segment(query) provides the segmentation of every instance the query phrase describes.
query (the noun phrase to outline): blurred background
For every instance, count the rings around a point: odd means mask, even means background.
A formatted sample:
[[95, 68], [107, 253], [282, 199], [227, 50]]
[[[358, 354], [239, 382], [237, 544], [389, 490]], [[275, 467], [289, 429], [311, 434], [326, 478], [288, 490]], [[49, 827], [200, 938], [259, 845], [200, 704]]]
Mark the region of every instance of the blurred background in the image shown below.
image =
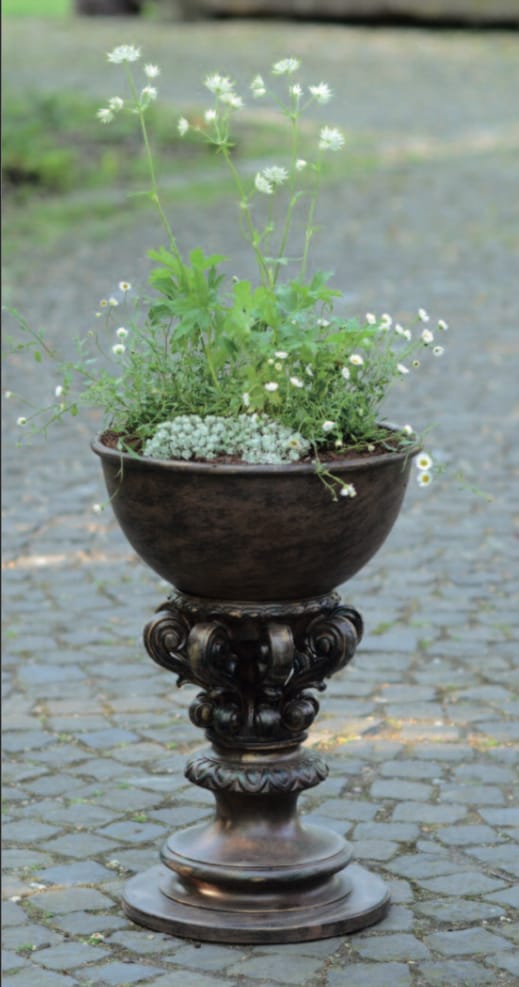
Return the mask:
[[438, 23], [493, 24], [519, 24], [519, 6], [517, 0], [41, 0], [4, 0], [3, 14], [63, 16], [72, 10], [79, 15], [96, 16], [128, 16], [133, 15], [175, 17], [190, 19], [207, 16], [277, 16], [307, 19], [327, 18], [348, 21], [357, 21], [365, 19]]
[[[341, 290], [352, 315], [378, 309], [405, 321], [422, 305], [458, 327], [445, 369], [423, 377], [421, 401], [429, 394], [433, 406], [416, 425], [447, 420], [450, 438], [453, 409], [438, 398], [437, 388], [457, 390], [461, 376], [471, 385], [467, 401], [481, 407], [488, 393], [489, 413], [508, 414], [509, 396], [497, 377], [486, 373], [489, 359], [507, 362], [508, 344], [502, 337], [516, 324], [519, 189], [517, 180], [519, 61], [519, 0], [3, 0], [3, 279], [4, 303], [21, 308], [31, 323], [44, 326], [66, 347], [89, 326], [101, 297], [109, 297], [121, 278], [145, 286], [148, 250], [163, 241], [148, 201], [136, 194], [147, 188], [147, 166], [132, 115], [121, 114], [107, 127], [95, 115], [124, 82], [105, 54], [121, 42], [141, 45], [144, 60], [160, 65], [159, 98], [150, 110], [150, 124], [165, 204], [183, 249], [197, 245], [228, 254], [231, 272], [254, 277], [254, 264], [243, 250], [235, 203], [221, 162], [206, 145], [176, 131], [180, 114], [196, 121], [207, 103], [202, 79], [213, 70], [232, 75], [245, 97], [251, 78], [288, 54], [302, 59], [304, 82], [327, 81], [336, 95], [330, 106], [310, 108], [308, 138], [313, 141], [322, 122], [344, 129], [346, 152], [331, 160], [318, 213], [319, 233], [314, 239], [314, 268], [336, 272], [334, 286]], [[236, 116], [237, 163], [251, 173], [280, 158], [280, 132], [268, 110], [246, 99], [245, 109]], [[492, 357], [479, 344], [489, 325], [500, 325], [500, 341], [484, 338]], [[55, 385], [38, 370], [32, 386], [51, 394]], [[499, 412], [489, 406], [497, 395]]]

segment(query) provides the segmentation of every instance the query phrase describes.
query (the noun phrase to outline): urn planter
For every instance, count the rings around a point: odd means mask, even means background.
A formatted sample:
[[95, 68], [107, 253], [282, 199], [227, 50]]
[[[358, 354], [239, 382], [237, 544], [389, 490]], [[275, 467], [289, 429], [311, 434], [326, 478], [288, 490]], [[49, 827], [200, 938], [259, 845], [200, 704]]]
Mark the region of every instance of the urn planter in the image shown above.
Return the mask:
[[205, 731], [211, 747], [190, 757], [185, 772], [190, 781], [213, 792], [216, 804], [214, 819], [173, 834], [161, 850], [161, 863], [128, 881], [124, 895], [124, 910], [136, 922], [162, 932], [207, 941], [246, 943], [301, 941], [348, 933], [379, 921], [387, 912], [390, 897], [380, 878], [352, 861], [352, 848], [338, 833], [300, 819], [297, 806], [299, 794], [327, 777], [327, 767], [319, 754], [303, 745], [319, 707], [315, 693], [325, 689], [325, 680], [350, 662], [363, 631], [359, 612], [343, 604], [335, 589], [363, 567], [383, 543], [395, 521], [404, 496], [414, 450], [353, 456], [330, 463], [330, 471], [342, 482], [355, 484], [356, 496], [333, 499], [310, 463], [265, 466], [152, 460], [110, 449], [100, 436], [91, 446], [101, 460], [110, 501], [122, 530], [141, 559], [172, 585], [172, 593], [145, 628], [145, 645], [152, 659], [178, 676], [178, 684], [189, 682], [201, 687], [189, 710], [191, 720]]

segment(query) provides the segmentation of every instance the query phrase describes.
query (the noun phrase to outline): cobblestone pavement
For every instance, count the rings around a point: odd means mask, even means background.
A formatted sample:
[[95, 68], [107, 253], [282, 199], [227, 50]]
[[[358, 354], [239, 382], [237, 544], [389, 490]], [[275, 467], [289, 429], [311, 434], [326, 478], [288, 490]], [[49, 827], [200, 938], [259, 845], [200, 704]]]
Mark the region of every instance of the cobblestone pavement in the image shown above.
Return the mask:
[[[110, 94], [105, 67], [97, 74], [98, 55], [119, 41], [135, 40], [179, 82], [182, 98], [194, 98], [194, 80], [211, 68], [255, 72], [280, 54], [301, 55], [315, 74], [343, 93], [329, 120], [374, 143], [374, 164], [325, 191], [318, 266], [336, 269], [353, 311], [389, 311], [403, 316], [422, 304], [451, 324], [448, 356], [392, 400], [394, 414], [420, 427], [434, 423], [430, 449], [495, 497], [490, 504], [446, 479], [424, 493], [412, 483], [402, 515], [385, 547], [343, 593], [365, 616], [367, 634], [353, 664], [331, 681], [309, 743], [327, 753], [331, 777], [302, 798], [304, 810], [351, 838], [356, 858], [383, 876], [392, 889], [392, 910], [380, 925], [352, 936], [296, 945], [255, 947], [203, 945], [151, 933], [124, 919], [118, 898], [127, 875], [152, 864], [167, 833], [210, 814], [210, 798], [183, 780], [184, 756], [203, 741], [186, 716], [191, 688], [180, 689], [143, 654], [139, 631], [163, 596], [165, 586], [133, 556], [108, 512], [99, 517], [90, 508], [105, 495], [87, 441], [97, 422], [87, 418], [22, 453], [14, 446], [11, 405], [7, 406], [5, 450], [5, 649], [4, 987], [267, 987], [294, 984], [316, 987], [511, 985], [518, 983], [517, 922], [519, 859], [517, 852], [517, 694], [516, 549], [512, 480], [517, 463], [514, 357], [518, 324], [517, 37], [259, 24], [153, 25], [85, 24], [80, 31], [56, 24], [32, 34], [26, 21], [12, 28], [5, 68], [13, 86], [47, 85], [71, 84]], [[72, 229], [63, 249], [51, 256], [38, 242], [7, 262], [6, 295], [64, 344], [121, 277], [138, 280], [140, 260], [155, 230], [141, 219], [118, 230], [109, 220], [95, 240]], [[176, 217], [181, 239], [217, 244], [232, 219], [227, 203], [209, 199], [201, 210], [183, 202]], [[40, 399], [55, 386], [46, 371], [36, 367], [30, 378], [31, 393]], [[28, 388], [15, 361], [8, 368], [5, 386]], [[228, 253], [240, 256], [237, 236], [229, 231]]]

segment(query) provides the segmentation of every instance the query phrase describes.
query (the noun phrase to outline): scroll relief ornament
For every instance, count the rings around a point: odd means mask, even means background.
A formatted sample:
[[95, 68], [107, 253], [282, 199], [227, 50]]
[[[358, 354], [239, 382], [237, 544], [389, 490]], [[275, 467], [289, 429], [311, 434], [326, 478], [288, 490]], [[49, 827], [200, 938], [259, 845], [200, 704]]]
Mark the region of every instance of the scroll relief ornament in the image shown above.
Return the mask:
[[190, 682], [203, 688], [189, 708], [193, 724], [207, 730], [208, 737], [216, 743], [232, 747], [237, 742], [251, 746], [276, 741], [301, 742], [317, 713], [320, 705], [311, 690], [325, 690], [324, 680], [345, 666], [351, 659], [362, 634], [362, 620], [355, 610], [337, 603], [322, 614], [292, 615], [288, 609], [284, 621], [277, 606], [275, 619], [270, 619], [267, 605], [262, 614], [246, 620], [230, 605], [226, 614], [224, 604], [219, 604], [217, 616], [210, 612], [194, 614], [173, 599], [163, 604], [145, 630], [144, 639], [149, 654], [159, 664], [177, 675], [179, 685]]

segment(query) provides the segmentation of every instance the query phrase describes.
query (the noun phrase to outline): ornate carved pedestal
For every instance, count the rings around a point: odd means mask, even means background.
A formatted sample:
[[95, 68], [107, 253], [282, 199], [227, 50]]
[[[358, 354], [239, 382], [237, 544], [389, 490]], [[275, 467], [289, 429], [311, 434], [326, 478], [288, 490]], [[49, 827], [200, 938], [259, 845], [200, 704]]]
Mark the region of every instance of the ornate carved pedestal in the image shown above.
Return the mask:
[[147, 649], [153, 660], [178, 675], [178, 683], [191, 682], [202, 688], [189, 710], [192, 721], [204, 729], [212, 747], [188, 760], [186, 777], [215, 794], [216, 810], [213, 821], [194, 826], [171, 836], [161, 850], [161, 864], [128, 881], [124, 899], [125, 912], [138, 923], [168, 933], [200, 940], [243, 943], [303, 941], [348, 933], [379, 921], [387, 912], [390, 897], [382, 880], [350, 861], [352, 849], [341, 836], [323, 827], [304, 823], [296, 811], [299, 793], [322, 782], [328, 769], [319, 755], [301, 746], [320, 707], [313, 692], [325, 689], [324, 680], [350, 662], [362, 633], [362, 619], [356, 611], [341, 604], [336, 594], [288, 604], [235, 604], [175, 594], [161, 607], [144, 632]]

